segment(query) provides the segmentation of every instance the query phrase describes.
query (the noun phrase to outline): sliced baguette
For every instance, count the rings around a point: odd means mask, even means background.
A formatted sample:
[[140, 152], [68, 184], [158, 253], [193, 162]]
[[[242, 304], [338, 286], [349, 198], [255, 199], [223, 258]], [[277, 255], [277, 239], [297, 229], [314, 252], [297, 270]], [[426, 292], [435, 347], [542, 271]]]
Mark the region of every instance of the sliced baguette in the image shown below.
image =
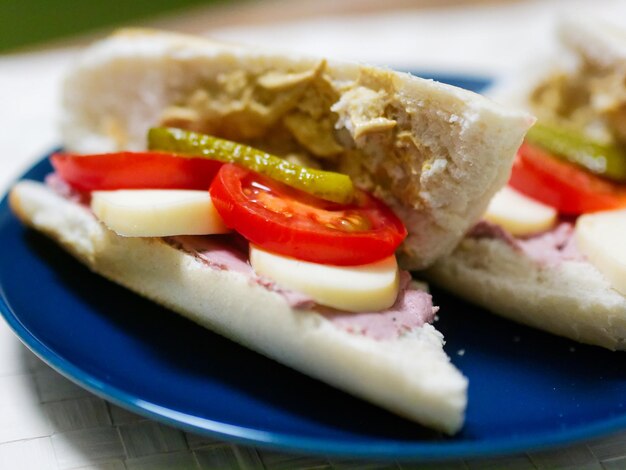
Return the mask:
[[[626, 350], [626, 298], [614, 289], [599, 271], [590, 262], [565, 260], [559, 263], [538, 263], [500, 238], [487, 239], [466, 237], [450, 255], [442, 257], [426, 274], [429, 279], [450, 291], [507, 318], [581, 342], [600, 346], [613, 350]], [[497, 100], [535, 111], [529, 101], [533, 90], [548, 77], [557, 74], [567, 77], [582, 67], [596, 67], [603, 71], [617, 74], [623, 84], [626, 79], [626, 33], [588, 19], [569, 17], [559, 24], [559, 34], [564, 52], [560, 60], [554, 60], [529, 74], [519, 74], [496, 84], [489, 94]], [[618, 89], [614, 89], [617, 93], [592, 102], [592, 106], [606, 104], [608, 99], [626, 104], [626, 100]]]
[[462, 426], [466, 402], [467, 380], [450, 362], [443, 349], [443, 336], [428, 324], [394, 340], [379, 340], [341, 330], [324, 317], [310, 310], [293, 310], [281, 295], [253, 283], [243, 274], [210, 268], [194, 256], [177, 249], [157, 238], [127, 238], [118, 236], [99, 223], [88, 209], [61, 197], [42, 184], [30, 181], [17, 183], [10, 193], [10, 207], [25, 224], [49, 236], [95, 272], [181, 314], [202, 325], [288, 366], [367, 400], [400, 415], [448, 433], [455, 433]]

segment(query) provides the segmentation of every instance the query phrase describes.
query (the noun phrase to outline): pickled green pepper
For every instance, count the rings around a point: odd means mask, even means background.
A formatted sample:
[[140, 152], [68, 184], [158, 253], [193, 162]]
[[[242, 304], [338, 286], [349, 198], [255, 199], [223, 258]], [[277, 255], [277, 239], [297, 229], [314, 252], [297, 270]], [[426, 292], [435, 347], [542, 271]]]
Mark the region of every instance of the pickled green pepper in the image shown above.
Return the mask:
[[263, 174], [292, 187], [326, 200], [341, 203], [349, 203], [352, 199], [354, 192], [354, 186], [349, 176], [338, 173], [308, 168], [289, 162], [284, 159], [245, 145], [203, 134], [175, 128], [151, 128], [148, 134], [148, 146], [150, 150], [158, 150], [191, 156], [203, 157], [227, 163], [236, 163], [256, 172]]
[[526, 136], [526, 140], [552, 153], [556, 156], [563, 158], [588, 170], [600, 176], [621, 182], [626, 182], [626, 152], [615, 145], [601, 143], [591, 139], [579, 132], [560, 126], [543, 123], [537, 123], [529, 131]]

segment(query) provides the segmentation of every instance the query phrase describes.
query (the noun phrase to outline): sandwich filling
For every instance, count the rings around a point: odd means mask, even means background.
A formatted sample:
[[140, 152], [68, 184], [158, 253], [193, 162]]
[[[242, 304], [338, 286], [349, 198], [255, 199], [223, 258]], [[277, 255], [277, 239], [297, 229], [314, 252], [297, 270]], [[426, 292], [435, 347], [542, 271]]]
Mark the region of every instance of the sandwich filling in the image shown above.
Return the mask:
[[361, 312], [347, 312], [319, 305], [308, 295], [281, 286], [274, 281], [256, 274], [250, 264], [247, 253], [245, 240], [232, 235], [223, 236], [188, 236], [168, 237], [163, 240], [174, 247], [190, 254], [210, 268], [234, 272], [244, 275], [248, 280], [282, 296], [293, 309], [314, 310], [340, 328], [350, 333], [363, 335], [378, 340], [394, 339], [402, 335], [433, 321], [438, 308], [433, 306], [431, 295], [414, 282], [408, 272], [402, 271], [400, 275], [400, 288], [395, 302], [391, 307], [383, 311]]
[[[274, 280], [256, 272], [250, 262], [248, 240], [235, 233], [218, 235], [182, 235], [161, 237], [165, 243], [192, 256], [208, 268], [233, 272], [243, 276], [250, 282], [279, 295], [293, 308], [303, 310], [313, 310], [326, 318], [339, 328], [350, 333], [362, 335], [378, 340], [384, 340], [396, 338], [432, 321], [437, 310], [432, 304], [431, 296], [418, 285], [411, 281], [411, 275], [403, 270], [398, 272], [397, 290], [391, 303], [386, 308], [378, 309], [360, 308], [358, 312], [346, 311], [320, 303], [312, 296], [298, 290], [284, 286]], [[94, 193], [78, 190], [73, 187], [58, 174], [54, 173], [47, 178], [46, 183], [57, 193], [86, 207], [94, 207], [92, 203]], [[137, 225], [136, 219], [132, 224]]]

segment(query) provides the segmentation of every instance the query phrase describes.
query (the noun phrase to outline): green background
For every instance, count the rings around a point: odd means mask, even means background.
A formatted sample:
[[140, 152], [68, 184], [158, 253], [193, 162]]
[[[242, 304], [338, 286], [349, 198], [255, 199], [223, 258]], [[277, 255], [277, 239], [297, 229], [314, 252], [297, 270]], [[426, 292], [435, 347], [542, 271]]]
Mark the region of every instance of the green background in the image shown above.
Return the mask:
[[125, 0], [96, 1], [84, 0], [0, 0], [0, 53], [35, 45], [46, 40], [62, 38], [97, 28], [118, 25], [161, 14], [181, 10], [186, 7], [204, 4], [213, 4], [220, 0]]

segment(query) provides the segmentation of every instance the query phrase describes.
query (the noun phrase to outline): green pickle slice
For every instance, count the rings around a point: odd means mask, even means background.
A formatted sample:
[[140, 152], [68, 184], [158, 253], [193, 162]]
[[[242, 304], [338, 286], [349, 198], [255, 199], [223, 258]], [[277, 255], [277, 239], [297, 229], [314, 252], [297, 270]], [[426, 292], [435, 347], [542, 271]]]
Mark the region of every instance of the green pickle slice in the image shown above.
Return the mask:
[[536, 123], [529, 131], [526, 136], [527, 141], [588, 170], [603, 177], [621, 182], [626, 182], [626, 152], [619, 147], [615, 145], [601, 143], [591, 139], [579, 132], [560, 126], [543, 123]]
[[284, 159], [245, 145], [203, 134], [175, 128], [151, 128], [148, 133], [148, 146], [150, 150], [161, 150], [183, 155], [203, 157], [227, 163], [236, 163], [256, 172], [270, 177], [289, 186], [323, 199], [339, 203], [351, 203], [354, 193], [354, 186], [349, 176], [339, 173], [308, 168], [289, 162]]

